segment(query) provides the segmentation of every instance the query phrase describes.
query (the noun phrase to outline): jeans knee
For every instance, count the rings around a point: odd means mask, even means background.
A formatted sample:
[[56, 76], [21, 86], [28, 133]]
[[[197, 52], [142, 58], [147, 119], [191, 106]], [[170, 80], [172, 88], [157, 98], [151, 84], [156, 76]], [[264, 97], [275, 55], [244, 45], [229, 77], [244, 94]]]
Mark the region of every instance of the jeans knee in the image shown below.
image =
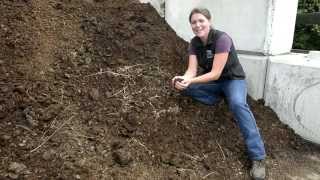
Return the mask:
[[189, 96], [193, 96], [196, 92], [198, 89], [198, 87], [193, 85], [193, 84], [189, 86], [185, 89], [181, 91], [181, 94], [184, 95]]
[[236, 101], [233, 101], [229, 102], [229, 106], [231, 111], [233, 112], [237, 112], [237, 111], [248, 107], [248, 106], [245, 102], [234, 100]]

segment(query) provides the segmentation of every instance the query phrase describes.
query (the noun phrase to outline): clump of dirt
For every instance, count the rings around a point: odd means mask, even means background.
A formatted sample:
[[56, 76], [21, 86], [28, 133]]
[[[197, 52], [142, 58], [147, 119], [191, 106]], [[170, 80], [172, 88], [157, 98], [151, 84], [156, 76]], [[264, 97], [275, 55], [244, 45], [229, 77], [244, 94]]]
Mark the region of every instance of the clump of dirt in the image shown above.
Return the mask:
[[[224, 102], [214, 107], [208, 107], [182, 97], [170, 87], [170, 79], [175, 75], [180, 74], [185, 70], [187, 43], [180, 39], [151, 6], [130, 0], [47, 0], [1, 0], [0, 5], [0, 121], [0, 152], [1, 156], [0, 177], [14, 179], [180, 179], [244, 179], [249, 177], [247, 171], [249, 166], [244, 145], [238, 128]], [[284, 125], [280, 123], [274, 112], [260, 102], [249, 100], [250, 104], [255, 115], [266, 144], [268, 155], [267, 163], [273, 173], [270, 177], [282, 177], [282, 171], [291, 166], [280, 166], [282, 159], [296, 162], [301, 152], [314, 153], [320, 152], [317, 147], [302, 140]]]

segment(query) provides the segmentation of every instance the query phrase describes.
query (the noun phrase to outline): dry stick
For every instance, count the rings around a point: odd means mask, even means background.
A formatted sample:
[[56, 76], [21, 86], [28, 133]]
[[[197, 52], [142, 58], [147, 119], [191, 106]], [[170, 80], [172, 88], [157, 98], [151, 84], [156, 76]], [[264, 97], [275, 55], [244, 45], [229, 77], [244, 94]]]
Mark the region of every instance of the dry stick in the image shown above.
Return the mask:
[[27, 127], [22, 125], [16, 125], [16, 127], [19, 127], [24, 129], [28, 131], [34, 136], [36, 135], [36, 133]]
[[188, 171], [192, 172], [196, 177], [197, 175], [196, 173], [195, 170], [191, 169], [177, 168], [177, 170], [183, 172]]
[[61, 87], [60, 91], [61, 89], [61, 97], [60, 104], [63, 104], [64, 95], [64, 91]]
[[35, 151], [41, 147], [42, 146], [54, 136], [60, 129], [72, 119], [75, 117], [73, 116], [72, 116], [66, 121], [58, 128], [48, 137], [42, 142], [39, 146], [29, 152], [31, 153]]
[[204, 179], [205, 179], [212, 174], [216, 174], [216, 172], [214, 171], [212, 172], [211, 172], [206, 175], [201, 178]]
[[146, 87], [141, 88], [140, 90], [133, 93], [132, 94], [132, 95], [136, 95], [142, 93], [142, 91], [146, 89]]
[[125, 92], [125, 91], [128, 86], [126, 86], [117, 92], [106, 98], [112, 98], [116, 96], [122, 92], [126, 93]]
[[143, 144], [135, 138], [132, 138], [132, 140], [140, 145], [146, 149], [149, 153], [150, 154], [153, 152], [150, 150]]
[[143, 66], [148, 64], [150, 63], [146, 63], [142, 64], [137, 64], [129, 66], [124, 66], [123, 69], [127, 70], [137, 66]]
[[183, 155], [195, 161], [201, 161], [199, 157], [197, 157], [190, 155], [186, 153], [182, 153]]
[[217, 144], [222, 154], [223, 158], [224, 161], [226, 158], [224, 153], [219, 143], [216, 141]]
[[75, 130], [73, 129], [75, 128], [71, 127], [69, 128], [75, 133], [71, 135], [73, 135], [73, 136], [86, 138], [87, 139], [96, 139], [96, 137], [83, 135]]
[[117, 96], [119, 94], [123, 91], [124, 93], [127, 87], [126, 85], [125, 87], [120, 90], [114, 94], [109, 97], [112, 97]]
[[[50, 128], [51, 128], [56, 120], [58, 116], [59, 115], [55, 116], [53, 120], [51, 121], [49, 129]], [[71, 107], [70, 106], [70, 105], [66, 107], [62, 112], [63, 113], [59, 113], [62, 114]], [[43, 139], [44, 137], [48, 131], [47, 129], [42, 135], [43, 136], [39, 139]]]
[[99, 72], [92, 74], [91, 74], [84, 76], [87, 77], [99, 75], [107, 73], [111, 74], [115, 76], [119, 76], [130, 77], [129, 75], [122, 74], [110, 71], [99, 71]]

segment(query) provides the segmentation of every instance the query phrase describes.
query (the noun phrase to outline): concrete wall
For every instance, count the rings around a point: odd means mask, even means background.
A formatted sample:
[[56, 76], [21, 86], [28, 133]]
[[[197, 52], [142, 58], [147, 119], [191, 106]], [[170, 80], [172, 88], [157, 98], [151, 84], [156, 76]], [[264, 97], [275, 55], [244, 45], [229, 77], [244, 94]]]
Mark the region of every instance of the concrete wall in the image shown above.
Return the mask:
[[191, 0], [187, 1], [179, 0], [165, 0], [165, 16], [166, 20], [175, 30], [179, 36], [188, 41], [193, 37], [188, 20], [189, 13], [193, 7], [205, 7], [209, 9], [213, 16], [212, 22], [214, 27], [227, 32], [233, 39], [238, 50], [243, 50], [247, 51], [260, 52], [264, 54], [271, 54], [273, 55], [290, 52], [294, 32], [295, 18], [297, 10], [298, 0], [248, 0], [244, 1], [224, 0]]
[[264, 56], [252, 55], [239, 54], [239, 59], [243, 67], [246, 74], [246, 78], [248, 85], [248, 94], [254, 99], [263, 99], [264, 95], [264, 90], [266, 75], [267, 67], [267, 63], [268, 57]]
[[[267, 2], [263, 0], [249, 0], [245, 1], [223, 0], [190, 0], [183, 3], [179, 0], [166, 0], [166, 6], [165, 17], [168, 23], [176, 30], [177, 34], [187, 41], [189, 41], [193, 36], [188, 19], [189, 14], [192, 8], [199, 6], [208, 8], [213, 15], [212, 23], [215, 28], [225, 31], [233, 38], [237, 49], [244, 50], [262, 52], [264, 47], [266, 29], [267, 23]], [[254, 33], [258, 31], [259, 33]]]
[[[265, 37], [266, 38], [265, 42], [264, 53], [266, 54], [275, 55], [290, 52], [292, 46], [296, 17], [298, 4], [298, 0], [268, 0], [268, 15], [267, 19], [268, 19], [267, 31]], [[252, 33], [257, 33], [256, 31]]]
[[288, 125], [295, 130], [295, 132], [306, 139], [320, 144], [320, 110], [319, 112], [320, 104], [320, 61], [316, 58], [310, 59], [307, 55], [301, 54], [292, 54], [288, 55], [282, 55], [270, 57], [265, 93], [265, 98], [266, 105], [271, 107], [277, 114], [282, 122]]

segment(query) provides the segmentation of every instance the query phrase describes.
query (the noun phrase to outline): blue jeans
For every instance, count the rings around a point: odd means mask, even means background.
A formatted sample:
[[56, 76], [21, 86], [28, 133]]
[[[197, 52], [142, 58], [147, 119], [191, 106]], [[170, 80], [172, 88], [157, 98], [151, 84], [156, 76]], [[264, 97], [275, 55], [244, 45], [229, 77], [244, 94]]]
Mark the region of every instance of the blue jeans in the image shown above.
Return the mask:
[[264, 145], [258, 129], [256, 123], [255, 119], [248, 105], [246, 100], [247, 96], [247, 86], [245, 80], [224, 80], [220, 81], [213, 81], [208, 83], [202, 84], [191, 84], [189, 87], [182, 91], [182, 95], [190, 96], [194, 99], [199, 101], [207, 105], [214, 105], [219, 102], [223, 94], [225, 96], [228, 103], [229, 107], [233, 114], [236, 120], [244, 139], [246, 145], [248, 150], [248, 155], [251, 160], [260, 160], [264, 159], [266, 155]]

